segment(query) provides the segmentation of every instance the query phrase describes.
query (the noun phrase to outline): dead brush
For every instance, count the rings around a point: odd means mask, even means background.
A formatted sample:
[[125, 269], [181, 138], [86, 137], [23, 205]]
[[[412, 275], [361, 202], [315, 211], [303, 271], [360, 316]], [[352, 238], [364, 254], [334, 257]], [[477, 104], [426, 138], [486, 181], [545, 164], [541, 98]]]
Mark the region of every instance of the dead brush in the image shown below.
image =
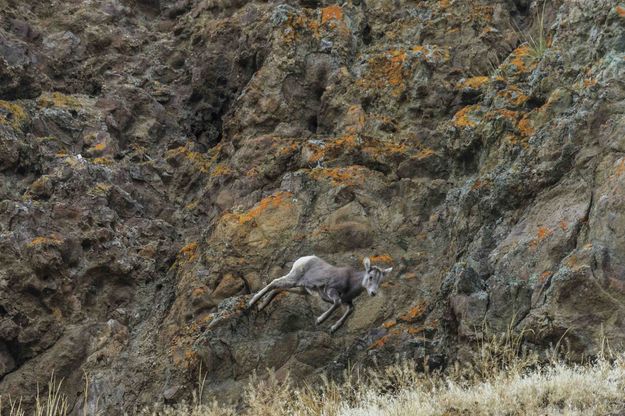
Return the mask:
[[497, 334], [492, 332], [485, 326], [481, 332], [483, 335], [477, 340], [478, 348], [473, 364], [474, 377], [478, 379], [485, 379], [502, 371], [510, 372], [518, 374], [528, 369], [535, 368], [539, 361], [539, 356], [537, 352], [529, 349], [524, 343], [524, 339], [533, 331], [525, 329], [519, 331], [515, 331], [511, 322], [504, 333]]

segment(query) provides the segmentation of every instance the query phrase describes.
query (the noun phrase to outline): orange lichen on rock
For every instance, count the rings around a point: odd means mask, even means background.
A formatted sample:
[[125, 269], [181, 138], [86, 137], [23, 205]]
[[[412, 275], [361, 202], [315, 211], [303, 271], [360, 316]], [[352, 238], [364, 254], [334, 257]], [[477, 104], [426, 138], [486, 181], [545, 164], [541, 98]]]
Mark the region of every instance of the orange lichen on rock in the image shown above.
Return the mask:
[[413, 307], [406, 313], [400, 316], [398, 319], [400, 322], [404, 322], [411, 323], [417, 320], [423, 315], [426, 310], [427, 306], [426, 302], [421, 302]]
[[618, 5], [615, 9], [616, 13], [621, 17], [625, 18], [625, 7]]
[[464, 79], [459, 82], [457, 86], [458, 89], [474, 89], [476, 90], [481, 88], [485, 84], [489, 81], [489, 76], [478, 76]]
[[421, 333], [425, 331], [426, 329], [427, 328], [423, 326], [419, 326], [417, 327], [411, 327], [407, 328], [406, 332], [412, 335], [416, 335]]
[[417, 45], [408, 50], [403, 48], [395, 49], [390, 49], [373, 54], [367, 61], [367, 70], [363, 77], [357, 81], [358, 85], [365, 88], [369, 88], [382, 89], [387, 87], [391, 87], [391, 93], [395, 96], [399, 96], [405, 89], [405, 81], [413, 71], [412, 62], [419, 60], [434, 64], [449, 60], [449, 50], [432, 45]]
[[495, 32], [497, 32], [497, 29], [491, 26], [487, 26], [482, 29], [481, 34], [484, 35]]
[[481, 118], [481, 114], [482, 108], [479, 104], [473, 104], [465, 107], [458, 111], [454, 116], [452, 120], [453, 124], [457, 127], [475, 127], [479, 122]]
[[519, 106], [525, 103], [529, 98], [529, 97], [522, 92], [518, 87], [514, 86], [510, 86], [510, 87], [502, 91], [498, 92], [498, 96], [503, 98], [509, 103], [515, 106]]
[[625, 158], [621, 158], [617, 163], [617, 164], [615, 171], [615, 175], [617, 176], [621, 176], [624, 172], [625, 174]]
[[534, 249], [543, 241], [553, 234], [553, 230], [545, 226], [540, 226], [539, 228], [538, 226], [536, 237], [529, 242], [529, 246]]
[[448, 61], [450, 57], [449, 49], [440, 47], [433, 45], [416, 45], [411, 48], [411, 51], [416, 57], [421, 58], [427, 62], [432, 64], [436, 63], [440, 63]]
[[97, 151], [101, 151], [105, 150], [107, 146], [106, 143], [102, 142], [100, 142], [93, 146], [93, 149]]
[[372, 140], [367, 141], [366, 145], [362, 148], [362, 152], [370, 155], [374, 157], [381, 156], [393, 156], [403, 154], [407, 154], [409, 149], [405, 144], [401, 143], [397, 143], [390, 141], [384, 141], [372, 139]]
[[343, 17], [343, 12], [340, 6], [335, 4], [335, 5], [328, 6], [321, 9], [321, 19], [322, 25], [331, 20], [341, 20]]
[[291, 199], [293, 195], [289, 192], [281, 191], [262, 199], [259, 203], [258, 203], [251, 209], [245, 213], [238, 216], [238, 220], [239, 224], [245, 224], [252, 221], [259, 216], [265, 211], [285, 204], [290, 205], [292, 204]]
[[553, 272], [551, 271], [546, 271], [542, 272], [538, 280], [541, 285], [545, 283], [553, 274]]
[[538, 239], [543, 240], [552, 234], [553, 234], [553, 231], [547, 227], [543, 226], [541, 226], [538, 228], [537, 237]]
[[529, 143], [527, 142], [527, 138], [523, 137], [519, 137], [513, 134], [507, 134], [504, 138], [504, 140], [514, 146], [520, 146], [524, 148], [528, 148], [529, 147]]
[[289, 156], [295, 153], [299, 147], [300, 146], [296, 143], [291, 143], [291, 144], [284, 146], [280, 147], [278, 151], [278, 155], [283, 157], [285, 156]]
[[373, 264], [383, 263], [384, 264], [392, 264], [393, 262], [393, 258], [387, 253], [384, 254], [371, 256], [370, 259]]
[[428, 158], [436, 154], [436, 153], [433, 149], [429, 148], [423, 148], [417, 152], [414, 156], [415, 159], [422, 160]]
[[402, 50], [389, 50], [386, 60], [387, 61], [384, 65], [384, 69], [386, 73], [388, 83], [393, 86], [400, 86], [403, 82], [405, 75], [403, 69], [403, 64], [406, 59], [406, 52]]
[[493, 120], [491, 119], [503, 118], [508, 120], [512, 123], [515, 123], [519, 116], [519, 112], [511, 110], [505, 109], [498, 109], [489, 112], [486, 116], [486, 119]]
[[526, 139], [532, 136], [535, 132], [532, 120], [529, 118], [531, 113], [530, 114], [506, 109], [498, 109], [493, 111], [488, 112], [485, 117], [487, 120], [504, 119], [510, 123], [511, 127], [515, 128], [517, 133], [522, 137], [518, 138], [513, 134], [508, 134], [503, 138], [513, 144], [519, 144], [525, 147], [529, 146]]
[[[409, 147], [402, 143], [396, 143], [388, 141], [384, 141], [381, 145], [381, 150], [383, 154], [403, 154], [407, 152]], [[367, 149], [362, 149], [365, 150]]]
[[194, 368], [197, 364], [199, 357], [197, 353], [189, 348], [181, 350], [176, 348], [172, 353], [173, 356], [172, 359], [175, 366], [182, 367], [187, 369]]
[[515, 49], [512, 53], [512, 58], [509, 63], [514, 66], [519, 73], [527, 72], [533, 69], [536, 65], [535, 59], [532, 57], [531, 52], [530, 45], [525, 44]]
[[207, 292], [207, 288], [205, 287], [197, 287], [192, 290], [191, 296], [195, 298], [199, 297], [203, 295]]
[[394, 336], [401, 334], [401, 331], [396, 329], [392, 329], [387, 335], [385, 335], [378, 339], [373, 343], [369, 346], [369, 349], [377, 349], [383, 347], [388, 341], [390, 339]]
[[345, 135], [329, 142], [318, 148], [309, 159], [310, 162], [316, 162], [324, 159], [328, 157], [335, 157], [350, 150], [354, 150], [360, 143], [359, 138], [355, 135]]
[[180, 158], [180, 157], [189, 160], [200, 172], [204, 173], [208, 173], [216, 155], [211, 158], [204, 154], [198, 152], [192, 151], [186, 146], [182, 146], [166, 151], [165, 157], [169, 159]]
[[518, 122], [517, 126], [518, 130], [521, 135], [525, 137], [529, 137], [533, 135], [535, 131], [532, 124], [531, 120], [526, 116], [525, 116]]
[[392, 49], [385, 52], [377, 54], [370, 58], [367, 63], [368, 70], [364, 78], [358, 80], [358, 85], [367, 88], [383, 89], [389, 86], [392, 88], [393, 95], [400, 95], [404, 88], [404, 81], [408, 75], [407, 68], [403, 67], [407, 55], [405, 51], [401, 49]]
[[394, 318], [393, 320], [387, 321], [382, 324], [383, 327], [388, 329], [393, 327], [397, 325], [397, 322]]
[[330, 180], [331, 183], [336, 186], [343, 185], [349, 186], [360, 185], [364, 183], [364, 180], [366, 168], [355, 165], [342, 168], [315, 168], [310, 171], [310, 175], [313, 179], [320, 180]]
[[229, 175], [235, 172], [225, 163], [221, 163], [216, 165], [213, 169], [210, 175], [214, 177], [223, 176]]
[[374, 342], [369, 346], [369, 349], [378, 349], [384, 346], [389, 338], [391, 336], [389, 335], [385, 335], [383, 336]]
[[197, 258], [197, 254], [198, 244], [197, 242], [191, 242], [186, 245], [180, 250], [179, 255], [181, 257], [186, 260], [190, 260], [188, 261], [194, 260]]
[[312, 153], [308, 158], [308, 163], [315, 163], [321, 161], [327, 161], [336, 159], [340, 156], [348, 154], [365, 153], [375, 158], [382, 156], [395, 156], [399, 154], [406, 154], [410, 148], [402, 143], [397, 143], [391, 140], [383, 140], [369, 137], [365, 138], [355, 134], [347, 134], [335, 139], [328, 140], [321, 144], [307, 145], [312, 148]]
[[318, 39], [320, 36], [320, 27], [319, 18], [308, 18], [305, 14], [301, 13], [302, 14], [293, 15], [289, 16], [283, 30], [283, 38], [286, 43], [292, 43], [298, 39], [301, 33], [303, 39], [310, 37]]
[[474, 20], [481, 20], [484, 22], [492, 22], [495, 10], [493, 6], [487, 5], [474, 5], [471, 10], [471, 14]]
[[29, 242], [27, 243], [27, 247], [43, 246], [47, 246], [52, 245], [57, 246], [61, 244], [62, 240], [59, 238], [55, 236], [38, 236], [33, 239]]

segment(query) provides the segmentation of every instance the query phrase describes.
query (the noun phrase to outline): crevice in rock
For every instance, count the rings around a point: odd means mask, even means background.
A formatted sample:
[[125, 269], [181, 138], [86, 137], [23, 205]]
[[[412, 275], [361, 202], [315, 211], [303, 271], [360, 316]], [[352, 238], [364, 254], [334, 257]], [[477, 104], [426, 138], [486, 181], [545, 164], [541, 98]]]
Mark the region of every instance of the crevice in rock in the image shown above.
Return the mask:
[[362, 31], [362, 40], [364, 45], [370, 45], [373, 40], [370, 24], [366, 23]]

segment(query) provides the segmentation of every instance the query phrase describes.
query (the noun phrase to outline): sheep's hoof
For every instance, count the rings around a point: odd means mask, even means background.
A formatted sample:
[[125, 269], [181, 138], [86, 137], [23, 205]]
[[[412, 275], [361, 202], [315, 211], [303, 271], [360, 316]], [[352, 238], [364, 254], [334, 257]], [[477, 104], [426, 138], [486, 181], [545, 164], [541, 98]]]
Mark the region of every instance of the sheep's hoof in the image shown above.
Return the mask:
[[337, 326], [333, 326], [330, 328], [330, 332], [331, 334], [333, 333], [337, 330], [338, 330], [339, 327]]
[[316, 325], [320, 325], [322, 322], [321, 318], [317, 318], [315, 322], [316, 322]]

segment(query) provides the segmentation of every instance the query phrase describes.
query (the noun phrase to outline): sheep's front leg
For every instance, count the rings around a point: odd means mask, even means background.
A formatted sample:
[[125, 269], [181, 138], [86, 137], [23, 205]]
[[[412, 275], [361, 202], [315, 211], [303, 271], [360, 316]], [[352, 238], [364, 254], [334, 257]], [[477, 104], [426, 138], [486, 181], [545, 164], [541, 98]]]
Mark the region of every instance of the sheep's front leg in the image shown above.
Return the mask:
[[347, 309], [346, 311], [340, 319], [331, 327], [330, 332], [333, 333], [343, 325], [345, 321], [348, 317], [353, 311], [354, 307], [350, 302], [348, 305], [347, 303]]
[[316, 321], [317, 325], [322, 323], [340, 306], [341, 302], [338, 292], [334, 289], [330, 289], [327, 293], [328, 298], [332, 299], [333, 304], [328, 310], [318, 317]]
[[340, 303], [334, 303], [330, 308], [317, 318], [316, 323], [318, 325], [324, 322], [340, 305]]

